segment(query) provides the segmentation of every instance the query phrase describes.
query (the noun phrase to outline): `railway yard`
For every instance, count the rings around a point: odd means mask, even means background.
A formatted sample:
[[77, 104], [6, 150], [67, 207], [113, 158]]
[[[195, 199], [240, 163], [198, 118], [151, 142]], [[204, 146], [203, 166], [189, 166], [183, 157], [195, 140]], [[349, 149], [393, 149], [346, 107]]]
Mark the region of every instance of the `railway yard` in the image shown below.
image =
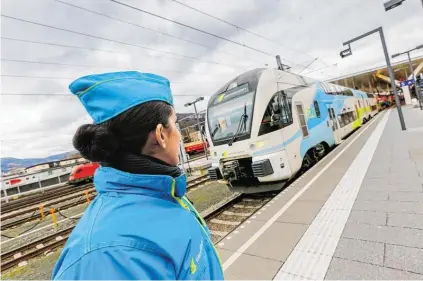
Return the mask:
[[[58, 256], [69, 235], [91, 200], [95, 199], [96, 193], [92, 183], [77, 186], [67, 185], [18, 198], [7, 203], [2, 203], [1, 216], [2, 247], [1, 260], [2, 279], [46, 279], [50, 278], [51, 271]], [[187, 197], [193, 202], [197, 209], [205, 219], [209, 227], [212, 237], [212, 241], [216, 244], [242, 223], [246, 221], [259, 209], [268, 203], [277, 194], [255, 195], [244, 195], [230, 192], [225, 185], [210, 180], [207, 174], [190, 177], [187, 186], [188, 190]]]
[[[88, 205], [95, 198], [96, 193], [93, 183], [86, 183], [77, 186], [68, 184], [58, 187], [22, 196], [8, 202], [2, 202], [1, 215], [2, 250], [1, 255], [1, 271], [3, 279], [49, 279], [56, 260], [74, 227]], [[255, 214], [260, 213], [259, 209], [271, 203], [277, 192], [251, 195], [230, 192], [226, 186], [210, 179], [204, 170], [198, 175], [187, 178], [187, 196], [194, 204], [207, 223], [211, 234], [213, 243], [217, 244], [226, 237], [244, 222], [249, 223], [249, 218], [255, 218]]]
[[[352, 137], [327, 154], [322, 160], [287, 183], [282, 190], [256, 194], [243, 194], [231, 192], [226, 185], [210, 179], [204, 171], [187, 179], [187, 196], [194, 204], [209, 227], [212, 241], [222, 255], [224, 269], [229, 267], [235, 260], [235, 265], [226, 273], [233, 279], [242, 276], [239, 272], [250, 271], [244, 267], [239, 268], [236, 263], [245, 264], [243, 257], [236, 262], [236, 252], [232, 254], [235, 258], [228, 259], [228, 249], [239, 247], [244, 239], [249, 239], [246, 244], [260, 236], [251, 232], [261, 224], [270, 225], [274, 220], [271, 213], [278, 212], [274, 216], [286, 213], [281, 222], [288, 232], [282, 234], [289, 238], [287, 243], [297, 243], [301, 236], [294, 231], [304, 229], [316, 215], [316, 206], [321, 207], [335, 186], [337, 181], [344, 175], [340, 170], [348, 167], [361, 147], [366, 144], [366, 139], [374, 134], [373, 130], [379, 125], [382, 115], [364, 128], [353, 133]], [[91, 200], [95, 199], [96, 193], [92, 182], [77, 186], [66, 185], [16, 199], [6, 203], [2, 201], [1, 219], [2, 245], [1, 261], [2, 279], [49, 279], [55, 263], [69, 235]], [[379, 201], [386, 204], [411, 204], [408, 199], [394, 199], [400, 192], [394, 191], [388, 201]], [[262, 247], [251, 247], [270, 254], [287, 246], [283, 243], [276, 245], [274, 250], [268, 249], [270, 244], [266, 242]], [[372, 191], [370, 201], [364, 201], [375, 203], [381, 191]], [[413, 268], [409, 271], [397, 271], [403, 274], [413, 274], [419, 271]], [[248, 274], [252, 277], [267, 273], [254, 271]], [[402, 228], [408, 231], [414, 231], [422, 227], [413, 225], [413, 228]], [[386, 240], [386, 247], [392, 247], [385, 236], [377, 236]], [[421, 207], [414, 207], [413, 212], [421, 213]], [[342, 238], [340, 243], [352, 243], [346, 238]], [[297, 206], [308, 207], [298, 212]], [[416, 190], [420, 196], [421, 184]], [[358, 212], [363, 215], [367, 212], [360, 209]], [[330, 173], [318, 180], [323, 173]], [[303, 191], [312, 188], [301, 197]], [[393, 208], [389, 216], [395, 216]], [[396, 222], [386, 220], [387, 225]], [[338, 158], [342, 161], [332, 165]], [[341, 191], [333, 191], [336, 196]], [[408, 214], [408, 209], [400, 211]], [[337, 275], [329, 269], [329, 274]], [[338, 260], [336, 251], [334, 261]], [[385, 122], [390, 114], [386, 114]], [[357, 250], [351, 249], [343, 253]], [[248, 256], [247, 252], [240, 256]], [[363, 195], [356, 200], [362, 200]], [[412, 243], [408, 240], [404, 243]], [[345, 155], [341, 156], [346, 151]]]
[[[56, 254], [65, 243], [74, 226], [90, 202], [95, 198], [96, 193], [92, 182], [77, 186], [67, 185], [20, 197], [8, 202], [2, 202], [1, 215], [1, 232], [2, 236], [1, 268], [3, 280], [8, 278], [17, 279], [36, 278], [30, 274], [28, 277], [26, 268], [30, 268], [32, 261], [38, 261]], [[222, 186], [209, 180], [208, 174], [193, 176], [188, 179], [187, 189], [194, 203], [197, 201], [200, 211], [210, 207], [210, 204], [216, 204], [216, 196], [212, 196], [215, 200], [205, 200], [215, 189], [222, 190]], [[217, 216], [222, 205], [210, 211], [210, 215], [205, 217]], [[41, 272], [51, 272], [54, 262], [48, 263], [50, 267]], [[50, 279], [49, 273], [42, 276], [42, 279]], [[32, 270], [27, 270], [33, 274]]]
[[[2, 279], [46, 279], [50, 278], [51, 271], [58, 256], [69, 235], [91, 200], [95, 198], [96, 192], [92, 182], [77, 186], [67, 185], [18, 198], [7, 203], [2, 203], [1, 216], [2, 247], [1, 260]], [[244, 222], [249, 223], [248, 218], [254, 218], [254, 214], [272, 200], [278, 193], [271, 193], [250, 195], [230, 192], [225, 185], [209, 179], [207, 174], [189, 177], [187, 183], [187, 196], [194, 204], [207, 223], [211, 233], [213, 243], [217, 244]]]

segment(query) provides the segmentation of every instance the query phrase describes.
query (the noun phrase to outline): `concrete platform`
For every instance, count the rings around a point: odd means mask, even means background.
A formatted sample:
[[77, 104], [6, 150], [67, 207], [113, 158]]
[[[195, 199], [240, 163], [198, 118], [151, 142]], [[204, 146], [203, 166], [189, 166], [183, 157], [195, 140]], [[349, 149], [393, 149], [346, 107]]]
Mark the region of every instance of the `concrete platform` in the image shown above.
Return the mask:
[[272, 200], [217, 245], [222, 261], [226, 279], [423, 279], [423, 111], [409, 107], [403, 107], [404, 115], [409, 131], [401, 131], [396, 110], [381, 113], [370, 122], [352, 135], [309, 171], [287, 187]]

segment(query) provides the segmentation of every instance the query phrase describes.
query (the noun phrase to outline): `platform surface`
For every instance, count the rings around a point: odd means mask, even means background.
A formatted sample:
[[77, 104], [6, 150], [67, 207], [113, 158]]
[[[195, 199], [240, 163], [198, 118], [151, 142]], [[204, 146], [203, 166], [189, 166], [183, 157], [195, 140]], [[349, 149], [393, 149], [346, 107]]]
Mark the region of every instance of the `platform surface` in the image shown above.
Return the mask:
[[221, 257], [226, 279], [318, 279], [423, 279], [423, 111], [409, 107], [402, 107], [408, 131], [401, 131], [396, 109], [380, 113], [370, 122], [358, 130], [315, 166], [289, 186], [270, 202], [221, 241], [217, 247]]

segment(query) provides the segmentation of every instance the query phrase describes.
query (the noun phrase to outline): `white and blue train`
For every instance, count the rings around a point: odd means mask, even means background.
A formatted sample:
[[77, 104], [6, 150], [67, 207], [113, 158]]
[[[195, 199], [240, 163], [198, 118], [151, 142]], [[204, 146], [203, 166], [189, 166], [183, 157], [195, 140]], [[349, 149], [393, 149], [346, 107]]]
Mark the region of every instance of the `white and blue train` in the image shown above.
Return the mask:
[[323, 157], [333, 146], [339, 144], [352, 132], [378, 113], [378, 109], [375, 97], [371, 94], [329, 83], [320, 82], [288, 72], [274, 69], [256, 69], [244, 73], [233, 79], [220, 88], [210, 99], [207, 107], [206, 132], [210, 145], [212, 167], [208, 170], [210, 178], [225, 181], [231, 189], [247, 193], [258, 192], [281, 189], [285, 183], [300, 171], [308, 168]]

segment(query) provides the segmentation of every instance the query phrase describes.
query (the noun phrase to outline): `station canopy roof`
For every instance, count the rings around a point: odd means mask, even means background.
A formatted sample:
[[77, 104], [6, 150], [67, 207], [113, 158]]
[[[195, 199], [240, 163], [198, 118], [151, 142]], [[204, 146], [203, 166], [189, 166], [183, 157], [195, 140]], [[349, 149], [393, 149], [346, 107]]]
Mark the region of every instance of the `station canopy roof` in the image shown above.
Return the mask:
[[[382, 93], [389, 92], [391, 87], [388, 70], [385, 64], [377, 67], [335, 78], [326, 81], [347, 87], [353, 88], [357, 88], [360, 90], [371, 93]], [[391, 63], [394, 73], [396, 84], [399, 88], [401, 81], [405, 81], [412, 78], [409, 66], [408, 59], [393, 63]], [[423, 56], [412, 58], [412, 64], [415, 74], [415, 75], [423, 73]]]

